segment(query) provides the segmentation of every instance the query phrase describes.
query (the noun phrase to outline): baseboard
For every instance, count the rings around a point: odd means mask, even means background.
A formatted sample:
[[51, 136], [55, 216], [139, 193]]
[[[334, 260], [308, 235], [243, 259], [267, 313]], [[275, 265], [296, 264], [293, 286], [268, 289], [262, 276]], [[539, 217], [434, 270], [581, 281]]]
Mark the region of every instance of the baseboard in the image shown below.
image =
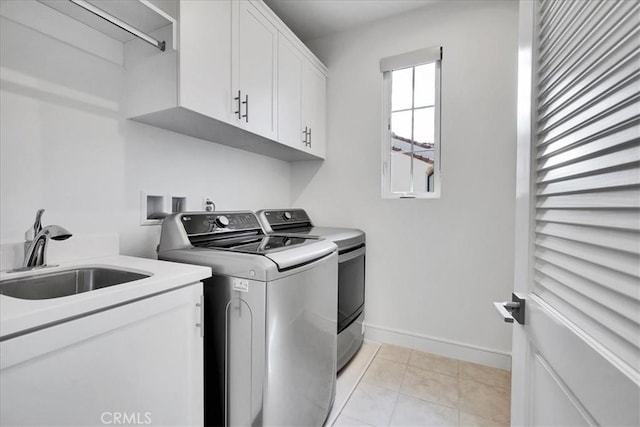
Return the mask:
[[511, 357], [510, 353], [480, 347], [423, 335], [405, 331], [375, 325], [365, 322], [365, 339], [377, 342], [401, 346], [420, 351], [437, 354], [443, 356], [471, 362], [507, 370], [511, 370]]

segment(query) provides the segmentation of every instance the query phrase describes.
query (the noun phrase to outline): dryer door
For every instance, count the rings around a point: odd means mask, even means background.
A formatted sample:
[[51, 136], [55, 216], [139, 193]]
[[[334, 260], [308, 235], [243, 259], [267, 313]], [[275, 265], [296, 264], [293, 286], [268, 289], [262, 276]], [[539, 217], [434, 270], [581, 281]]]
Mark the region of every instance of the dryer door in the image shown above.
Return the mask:
[[338, 299], [338, 334], [345, 329], [362, 313], [364, 307], [365, 289], [365, 255], [366, 249], [364, 246], [352, 251], [344, 252], [340, 251], [339, 260]]

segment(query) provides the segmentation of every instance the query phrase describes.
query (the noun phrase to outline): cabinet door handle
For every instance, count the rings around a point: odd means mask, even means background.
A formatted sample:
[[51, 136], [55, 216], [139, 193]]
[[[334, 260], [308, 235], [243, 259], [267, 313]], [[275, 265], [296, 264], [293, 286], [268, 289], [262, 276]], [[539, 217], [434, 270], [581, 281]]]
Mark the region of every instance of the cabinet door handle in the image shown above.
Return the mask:
[[237, 101], [237, 111], [234, 111], [234, 114], [237, 114], [239, 119], [240, 119], [242, 118], [241, 113], [241, 92], [242, 91], [238, 90], [238, 96], [233, 98], [235, 99], [233, 100]]
[[311, 133], [312, 129], [310, 128], [309, 127], [308, 134], [308, 145], [311, 149], [311, 142], [312, 144], [311, 135], [312, 137]]
[[196, 306], [199, 307], [200, 315], [200, 322], [195, 325], [200, 328], [200, 336], [204, 338], [204, 295], [200, 295], [200, 303], [197, 303]]
[[245, 118], [246, 122], [248, 122], [248, 107], [249, 103], [248, 99], [248, 95], [245, 95], [245, 101], [244, 101], [241, 103], [245, 105], [245, 114], [240, 117]]
[[305, 126], [305, 130], [302, 132], [304, 136], [304, 138], [303, 143], [304, 143], [306, 147], [307, 145], [307, 126]]

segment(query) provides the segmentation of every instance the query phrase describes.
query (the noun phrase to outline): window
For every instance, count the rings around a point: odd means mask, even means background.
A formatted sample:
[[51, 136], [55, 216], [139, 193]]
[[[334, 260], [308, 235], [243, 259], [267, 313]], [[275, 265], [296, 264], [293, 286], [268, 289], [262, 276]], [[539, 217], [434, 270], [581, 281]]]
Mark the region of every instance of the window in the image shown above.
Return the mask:
[[383, 75], [383, 117], [382, 198], [434, 198], [440, 196], [440, 75], [442, 48], [438, 47], [420, 50], [382, 59], [380, 64]]

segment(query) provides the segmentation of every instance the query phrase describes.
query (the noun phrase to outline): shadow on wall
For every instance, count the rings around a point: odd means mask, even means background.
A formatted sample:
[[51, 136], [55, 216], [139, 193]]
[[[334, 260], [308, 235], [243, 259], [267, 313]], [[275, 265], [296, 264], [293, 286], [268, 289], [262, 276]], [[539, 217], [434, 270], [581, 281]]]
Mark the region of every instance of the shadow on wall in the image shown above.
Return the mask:
[[293, 203], [306, 191], [307, 187], [319, 171], [323, 164], [323, 160], [310, 160], [308, 161], [303, 161], [293, 162], [291, 165], [291, 176], [296, 178], [292, 179], [290, 185], [290, 198]]
[[[41, 80], [37, 80], [38, 84], [42, 87], [35, 87], [26, 81], [27, 77], [36, 82], [37, 79], [25, 75], [21, 76], [19, 72], [5, 69], [0, 80], [0, 90], [10, 92], [31, 99], [37, 99], [44, 102], [86, 112], [87, 113], [105, 116], [115, 119], [120, 118], [119, 105], [114, 101], [100, 98], [78, 92], [73, 93], [64, 87], [53, 84], [47, 85], [45, 81]], [[13, 77], [26, 77], [24, 79]]]

